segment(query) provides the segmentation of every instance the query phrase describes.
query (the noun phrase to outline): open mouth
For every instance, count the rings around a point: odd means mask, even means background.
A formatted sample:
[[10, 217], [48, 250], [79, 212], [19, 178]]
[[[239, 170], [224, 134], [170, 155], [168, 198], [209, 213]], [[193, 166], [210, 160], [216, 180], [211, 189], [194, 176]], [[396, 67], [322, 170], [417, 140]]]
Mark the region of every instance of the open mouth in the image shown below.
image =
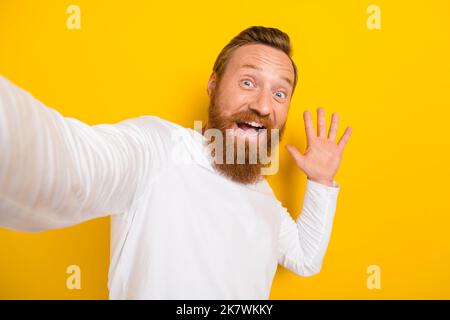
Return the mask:
[[241, 121], [239, 121], [235, 123], [239, 129], [246, 131], [246, 132], [251, 130], [258, 133], [262, 130], [266, 129], [265, 126], [258, 122], [252, 121], [250, 122], [246, 121], [239, 122]]

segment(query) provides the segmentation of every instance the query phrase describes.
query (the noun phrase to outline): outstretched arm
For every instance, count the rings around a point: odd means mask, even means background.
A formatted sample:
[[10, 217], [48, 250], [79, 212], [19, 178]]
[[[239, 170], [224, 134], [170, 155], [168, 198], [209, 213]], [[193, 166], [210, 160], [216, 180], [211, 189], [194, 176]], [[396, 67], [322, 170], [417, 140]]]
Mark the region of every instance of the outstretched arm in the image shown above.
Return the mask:
[[90, 126], [75, 119], [64, 117], [55, 110], [44, 105], [30, 94], [4, 78], [0, 76], [0, 227], [23, 231], [34, 232], [69, 226], [94, 218], [127, 211], [138, 187], [140, 179], [148, 170], [149, 161], [148, 140], [143, 138], [140, 118], [131, 119], [115, 124], [106, 124]]

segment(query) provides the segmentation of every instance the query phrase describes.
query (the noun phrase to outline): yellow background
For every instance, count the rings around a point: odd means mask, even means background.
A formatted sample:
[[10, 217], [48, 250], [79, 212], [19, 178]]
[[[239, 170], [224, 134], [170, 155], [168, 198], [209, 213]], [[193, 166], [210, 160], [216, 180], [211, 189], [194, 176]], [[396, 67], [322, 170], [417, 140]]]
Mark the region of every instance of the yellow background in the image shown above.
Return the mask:
[[[224, 45], [240, 31], [252, 25], [275, 26], [288, 33], [293, 41], [294, 57], [300, 71], [300, 81], [292, 102], [286, 135], [281, 146], [289, 142], [305, 150], [305, 135], [302, 117], [303, 110], [315, 111], [319, 105], [325, 108], [328, 125], [332, 111], [340, 114], [339, 138], [347, 125], [352, 125], [353, 131], [336, 178], [341, 187], [332, 235], [321, 273], [311, 278], [302, 278], [280, 267], [274, 280], [271, 299], [414, 299], [450, 299], [450, 79], [450, 1], [444, 1], [229, 1], [24, 1], [0, 0], [0, 73], [32, 93], [35, 97], [67, 116], [75, 117], [90, 124], [109, 123], [144, 114], [153, 114], [192, 128], [194, 120], [206, 120], [208, 100], [206, 93], [206, 83], [216, 56]], [[0, 229], [0, 298], [106, 299], [109, 256], [109, 218], [103, 218], [65, 229], [29, 234]], [[305, 175], [297, 169], [282, 146], [280, 173], [269, 180], [279, 198], [295, 218], [300, 212], [305, 184]], [[66, 267], [72, 263], [82, 267], [81, 290], [66, 290]], [[371, 3], [381, 7], [381, 31], [366, 28], [367, 8]], [[81, 9], [81, 30], [68, 30], [66, 7], [76, 3]], [[367, 269], [371, 264], [381, 267], [381, 290], [369, 290], [366, 285]]]

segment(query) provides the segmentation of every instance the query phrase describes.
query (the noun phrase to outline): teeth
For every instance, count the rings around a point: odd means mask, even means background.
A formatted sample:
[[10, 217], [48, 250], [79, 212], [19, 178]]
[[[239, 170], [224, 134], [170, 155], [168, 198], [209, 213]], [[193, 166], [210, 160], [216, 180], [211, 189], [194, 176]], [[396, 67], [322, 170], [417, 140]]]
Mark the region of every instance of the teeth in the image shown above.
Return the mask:
[[261, 128], [265, 127], [261, 124], [253, 121], [254, 122], [245, 122], [245, 123], [254, 127]]

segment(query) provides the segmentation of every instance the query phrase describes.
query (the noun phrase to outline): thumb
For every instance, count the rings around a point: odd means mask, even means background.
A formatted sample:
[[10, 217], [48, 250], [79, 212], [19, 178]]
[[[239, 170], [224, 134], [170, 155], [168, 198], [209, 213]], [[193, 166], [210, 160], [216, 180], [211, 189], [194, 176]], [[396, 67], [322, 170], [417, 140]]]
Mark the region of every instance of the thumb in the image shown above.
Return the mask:
[[299, 152], [297, 148], [291, 145], [286, 145], [286, 148], [294, 159], [297, 165], [300, 169], [304, 171], [304, 167], [305, 157]]

